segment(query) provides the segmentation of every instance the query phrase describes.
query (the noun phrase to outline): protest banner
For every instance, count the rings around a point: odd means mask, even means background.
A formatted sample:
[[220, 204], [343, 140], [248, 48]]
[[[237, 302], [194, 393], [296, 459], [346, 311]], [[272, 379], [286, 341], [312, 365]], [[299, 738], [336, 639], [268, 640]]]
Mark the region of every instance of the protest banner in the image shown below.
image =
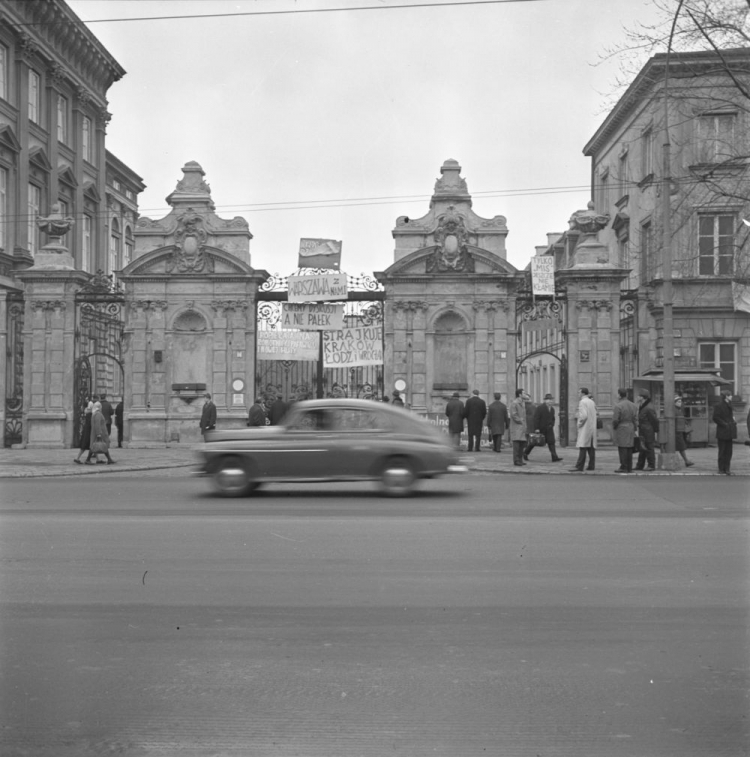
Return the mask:
[[383, 363], [383, 339], [381, 326], [347, 328], [334, 331], [322, 331], [324, 367], [356, 366], [361, 365], [379, 365]]
[[346, 300], [348, 296], [347, 279], [346, 274], [313, 274], [304, 276], [292, 275], [288, 277], [288, 292], [287, 301], [293, 303], [326, 301], [331, 300]]
[[282, 303], [282, 317], [281, 321], [283, 329], [320, 330], [344, 329], [344, 305], [328, 303], [288, 303]]
[[545, 295], [555, 296], [554, 265], [554, 256], [546, 255], [548, 256], [539, 256], [531, 258], [532, 288], [534, 296]]
[[319, 337], [317, 333], [306, 331], [264, 330], [257, 332], [257, 360], [319, 360]]
[[314, 268], [340, 270], [342, 242], [336, 240], [312, 238], [301, 238], [298, 259], [298, 268]]

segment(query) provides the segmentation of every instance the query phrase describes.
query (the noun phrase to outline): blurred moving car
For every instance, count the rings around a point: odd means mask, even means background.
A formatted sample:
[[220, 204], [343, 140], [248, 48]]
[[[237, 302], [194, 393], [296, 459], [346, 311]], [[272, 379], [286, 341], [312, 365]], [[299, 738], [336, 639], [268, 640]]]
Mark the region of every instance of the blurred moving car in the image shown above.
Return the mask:
[[374, 480], [379, 482], [382, 493], [389, 496], [404, 496], [411, 493], [421, 478], [431, 478], [442, 474], [466, 472], [467, 468], [461, 464], [456, 450], [449, 446], [448, 437], [423, 419], [400, 408], [365, 400], [347, 399], [300, 401], [292, 406], [280, 425], [236, 430], [212, 431], [198, 451], [201, 460], [199, 474], [211, 476], [216, 491], [225, 496], [243, 496], [265, 482], [308, 482]]

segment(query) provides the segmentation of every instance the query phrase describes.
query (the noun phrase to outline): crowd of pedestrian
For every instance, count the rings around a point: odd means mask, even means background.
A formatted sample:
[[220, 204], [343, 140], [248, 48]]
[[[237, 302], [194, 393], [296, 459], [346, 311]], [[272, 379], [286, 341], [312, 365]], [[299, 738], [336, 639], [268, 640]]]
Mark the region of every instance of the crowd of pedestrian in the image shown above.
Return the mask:
[[[121, 447], [122, 431], [122, 400], [114, 408], [107, 398], [106, 392], [92, 395], [84, 409], [83, 423], [81, 427], [78, 456], [73, 460], [77, 464], [84, 464], [91, 465], [99, 463], [113, 464], [117, 462], [112, 459], [109, 451], [111, 444], [111, 431], [114, 417], [116, 427], [118, 431], [118, 447]], [[87, 453], [85, 461], [80, 460], [85, 452]], [[104, 456], [105, 460], [100, 460], [99, 456]]]

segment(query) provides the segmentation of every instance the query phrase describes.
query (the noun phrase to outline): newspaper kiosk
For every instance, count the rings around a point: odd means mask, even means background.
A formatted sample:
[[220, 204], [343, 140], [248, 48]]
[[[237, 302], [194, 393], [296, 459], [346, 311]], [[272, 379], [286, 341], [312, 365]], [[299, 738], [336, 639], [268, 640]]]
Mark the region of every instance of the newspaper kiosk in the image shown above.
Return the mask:
[[[692, 429], [689, 439], [690, 446], [705, 446], [715, 442], [715, 429], [710, 422], [713, 404], [715, 404], [717, 393], [717, 387], [731, 383], [720, 376], [719, 372], [705, 369], [677, 370], [674, 375], [675, 392], [684, 398], [683, 409]], [[666, 422], [664, 418], [664, 378], [662, 370], [651, 370], [634, 380], [634, 393], [637, 398], [639, 389], [645, 388], [650, 392], [653, 406], [660, 420], [659, 439], [660, 443], [664, 443], [666, 436]]]

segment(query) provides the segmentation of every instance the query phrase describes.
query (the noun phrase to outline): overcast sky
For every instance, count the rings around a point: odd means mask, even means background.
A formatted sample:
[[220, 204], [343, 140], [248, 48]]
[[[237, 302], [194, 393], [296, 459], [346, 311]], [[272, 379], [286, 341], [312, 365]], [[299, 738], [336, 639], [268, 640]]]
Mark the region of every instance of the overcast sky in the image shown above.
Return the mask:
[[[405, 8], [428, 0], [67, 0], [82, 20], [294, 10], [285, 14], [90, 23], [89, 27], [128, 73], [109, 90], [108, 149], [140, 175], [148, 187], [140, 196], [141, 215], [161, 219], [169, 210], [164, 200], [182, 177], [181, 167], [192, 159], [203, 166], [220, 217], [246, 217], [252, 234], [251, 265], [284, 274], [295, 270], [300, 237], [323, 237], [343, 240], [342, 270], [354, 273], [386, 269], [394, 260], [392, 231], [398, 216], [423, 217], [444, 160], [454, 158], [461, 164], [475, 210], [482, 217], [507, 216], [509, 262], [522, 269], [549, 232], [565, 231], [570, 215], [589, 201], [590, 163], [581, 150], [603, 119], [617, 71], [615, 63], [597, 65], [605, 49], [623, 39], [623, 27], [654, 17], [651, 0], [535, 0]], [[321, 8], [347, 8], [337, 12], [301, 12]]]

